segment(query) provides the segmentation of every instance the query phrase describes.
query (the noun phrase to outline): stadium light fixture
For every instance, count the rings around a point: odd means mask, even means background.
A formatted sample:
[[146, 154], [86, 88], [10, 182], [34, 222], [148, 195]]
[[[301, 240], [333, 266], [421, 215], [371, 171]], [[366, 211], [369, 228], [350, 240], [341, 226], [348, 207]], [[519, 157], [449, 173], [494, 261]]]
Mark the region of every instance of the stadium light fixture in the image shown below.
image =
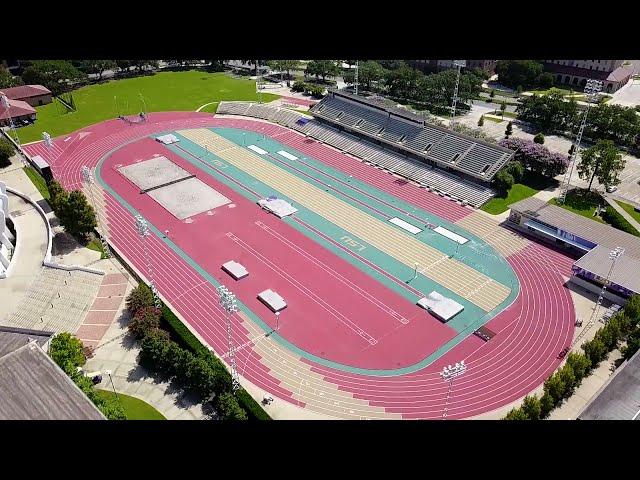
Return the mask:
[[226, 313], [227, 332], [228, 342], [228, 356], [231, 369], [232, 383], [232, 391], [235, 393], [240, 387], [239, 377], [237, 371], [235, 359], [235, 347], [233, 341], [231, 319], [233, 314], [238, 311], [238, 309], [235, 295], [228, 289], [224, 285], [220, 285], [217, 289], [220, 304]]
[[454, 366], [448, 365], [444, 367], [440, 374], [443, 380], [448, 382], [448, 387], [446, 399], [442, 417], [444, 420], [447, 417], [448, 405], [452, 388], [453, 379], [462, 375], [467, 371], [467, 366], [463, 360], [459, 361], [461, 362], [456, 362]]
[[161, 302], [154, 281], [153, 272], [146, 239], [150, 235], [148, 225], [145, 219], [140, 215], [136, 215], [135, 220], [135, 226], [141, 238], [147, 268], [149, 284], [153, 295], [156, 308], [161, 308]]
[[585, 110], [579, 130], [574, 143], [574, 148], [569, 160], [562, 185], [561, 193], [559, 198], [561, 203], [565, 202], [567, 193], [569, 192], [572, 174], [580, 148], [582, 136], [585, 128], [588, 114], [592, 104], [597, 99], [598, 93], [602, 90], [603, 82], [593, 79], [588, 79], [584, 88], [585, 96], [587, 100], [587, 106]]
[[47, 132], [42, 132], [43, 141], [48, 148], [52, 148], [53, 146], [53, 142], [49, 133]]

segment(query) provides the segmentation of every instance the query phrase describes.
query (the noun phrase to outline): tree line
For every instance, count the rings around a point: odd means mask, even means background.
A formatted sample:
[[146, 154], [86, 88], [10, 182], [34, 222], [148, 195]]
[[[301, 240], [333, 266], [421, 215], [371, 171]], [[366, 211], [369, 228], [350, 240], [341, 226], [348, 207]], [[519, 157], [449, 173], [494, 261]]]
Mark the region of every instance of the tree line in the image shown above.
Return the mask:
[[539, 420], [547, 418], [551, 412], [569, 398], [581, 383], [601, 362], [607, 358], [609, 353], [619, 346], [622, 342], [626, 342], [621, 351], [625, 360], [630, 358], [640, 349], [640, 295], [633, 295], [623, 309], [609, 319], [605, 325], [597, 331], [593, 339], [584, 343], [581, 347], [584, 353], [572, 352], [568, 354], [565, 364], [548, 378], [543, 384], [543, 394], [539, 399], [537, 395], [529, 395], [525, 397], [520, 407], [514, 408], [507, 413], [504, 420]]

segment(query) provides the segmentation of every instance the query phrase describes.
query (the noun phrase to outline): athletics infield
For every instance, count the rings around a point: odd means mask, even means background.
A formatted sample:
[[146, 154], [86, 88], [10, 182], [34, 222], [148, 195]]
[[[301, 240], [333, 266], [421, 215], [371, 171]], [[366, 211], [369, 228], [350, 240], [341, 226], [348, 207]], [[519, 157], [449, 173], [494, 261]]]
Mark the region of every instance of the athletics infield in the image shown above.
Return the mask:
[[[441, 418], [445, 405], [449, 418], [466, 418], [496, 409], [535, 389], [558, 363], [557, 353], [572, 340], [574, 312], [570, 294], [563, 284], [572, 260], [520, 237], [477, 212], [444, 199], [285, 128], [257, 121], [189, 113], [156, 113], [144, 124], [130, 125], [118, 120], [108, 121], [55, 140], [52, 150], [36, 143], [25, 147], [29, 153], [43, 155], [66, 188], [80, 188], [80, 169], [84, 164], [94, 169], [101, 204], [98, 209], [112, 245], [144, 277], [147, 270], [143, 250], [135, 229], [134, 215], [146, 217], [153, 235], [148, 240], [154, 280], [163, 298], [216, 353], [225, 359], [226, 343], [224, 315], [217, 303], [216, 286], [223, 283], [237, 295], [240, 311], [234, 318], [236, 360], [242, 380], [289, 403], [335, 418]], [[144, 192], [122, 173], [123, 169], [161, 156], [229, 202], [211, 204], [210, 208], [190, 216], [178, 215], [149, 192]], [[464, 311], [445, 324], [416, 305], [417, 300], [434, 290], [464, 305]], [[256, 202], [271, 195], [286, 199], [299, 210], [282, 220], [259, 208]], [[278, 318], [256, 298], [258, 293], [269, 288], [279, 293], [289, 305]], [[462, 360], [469, 368], [449, 389], [438, 373], [444, 365]], [[221, 264], [233, 259], [246, 266], [250, 276], [236, 282], [221, 269]], [[469, 240], [461, 246], [431, 229], [436, 224]], [[152, 138], [162, 133], [173, 133], [181, 141], [166, 147]], [[421, 231], [414, 235], [389, 221], [398, 217]], [[472, 333], [482, 326], [496, 334], [487, 342]], [[196, 201], [194, 194], [182, 191], [178, 203]]]

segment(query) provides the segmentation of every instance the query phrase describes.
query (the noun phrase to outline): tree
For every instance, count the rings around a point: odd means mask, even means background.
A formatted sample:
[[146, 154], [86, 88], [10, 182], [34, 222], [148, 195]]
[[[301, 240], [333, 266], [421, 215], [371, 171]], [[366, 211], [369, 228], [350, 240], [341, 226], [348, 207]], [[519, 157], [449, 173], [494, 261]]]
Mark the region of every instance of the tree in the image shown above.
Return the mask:
[[9, 88], [19, 86], [23, 84], [22, 78], [18, 77], [14, 77], [9, 70], [4, 67], [0, 65], [0, 89]]
[[581, 346], [584, 351], [586, 356], [590, 362], [591, 366], [594, 368], [599, 364], [604, 357], [606, 353], [606, 349], [604, 344], [599, 338], [595, 338]]
[[132, 65], [132, 60], [115, 60], [116, 65], [120, 72], [128, 72], [130, 68]]
[[480, 115], [482, 116], [480, 117], [477, 125], [480, 127], [482, 127], [484, 124], [484, 115]]
[[359, 64], [359, 84], [363, 85], [365, 89], [371, 91], [372, 83], [380, 81], [383, 77], [385, 72], [383, 67], [377, 62], [373, 61], [367, 61]]
[[550, 395], [553, 400], [554, 406], [561, 402], [564, 397], [565, 389], [565, 385], [561, 376], [557, 372], [547, 378], [547, 379], [544, 383], [544, 391]]
[[66, 231], [72, 235], [84, 238], [97, 226], [96, 215], [94, 209], [88, 202], [84, 194], [80, 190], [75, 190], [69, 194], [68, 201], [63, 205], [59, 215], [60, 220]]
[[504, 117], [504, 113], [506, 109], [506, 101], [503, 101], [500, 106], [501, 114], [502, 117]]
[[61, 369], [71, 376], [77, 374], [77, 368], [85, 365], [86, 359], [83, 353], [83, 344], [78, 338], [67, 332], [62, 332], [53, 337], [49, 349], [49, 355]]
[[154, 69], [158, 68], [159, 64], [158, 60], [147, 60], [137, 59], [131, 61], [131, 65], [137, 69], [140, 74], [146, 69]]
[[570, 352], [567, 358], [567, 364], [570, 365], [575, 375], [576, 385], [579, 385], [581, 379], [585, 378], [590, 369], [591, 365], [588, 358], [584, 355], [579, 353], [574, 352]]
[[54, 95], [58, 95], [66, 91], [71, 83], [85, 77], [85, 75], [81, 72], [68, 61], [60, 60], [47, 60], [43, 61], [34, 61], [31, 66], [27, 67], [22, 74], [23, 81], [28, 84], [41, 84], [48, 88]]
[[164, 370], [167, 354], [172, 342], [158, 331], [155, 331], [146, 336], [141, 343], [140, 359], [143, 364], [147, 365], [151, 368], [156, 368], [161, 370]]
[[595, 145], [582, 152], [581, 160], [578, 166], [578, 171], [580, 178], [585, 179], [590, 177], [588, 190], [590, 190], [594, 179], [597, 177], [599, 182], [606, 187], [620, 184], [619, 174], [624, 170], [626, 162], [619, 151], [611, 140], [599, 140]]
[[543, 68], [541, 63], [530, 60], [499, 60], [496, 66], [496, 72], [498, 75], [498, 79], [501, 84], [514, 88], [519, 85], [525, 88], [528, 88], [536, 85], [540, 77], [543, 72]]
[[493, 88], [490, 93], [490, 97], [492, 100], [495, 96], [495, 91]]
[[557, 373], [564, 386], [563, 398], [568, 398], [573, 392], [576, 385], [576, 378], [571, 366], [566, 363]]
[[595, 140], [602, 139], [608, 139], [613, 141], [617, 144], [632, 147], [638, 140], [640, 132], [640, 117], [633, 108], [618, 105], [602, 104], [590, 109], [587, 126], [586, 124], [584, 135], [588, 138]]
[[504, 167], [504, 171], [508, 173], [513, 177], [514, 183], [520, 183], [524, 176], [525, 171], [524, 167], [520, 161], [511, 161]]
[[64, 209], [68, 201], [69, 196], [67, 192], [58, 181], [53, 180], [49, 183], [48, 190], [49, 188], [50, 197], [49, 202], [54, 213], [58, 216], [60, 216], [60, 214]]
[[508, 122], [505, 132], [505, 138], [507, 139], [512, 135], [513, 131], [513, 128], [511, 120], [510, 122]]
[[316, 78], [322, 77], [322, 80], [325, 81], [327, 76], [335, 76], [340, 74], [340, 69], [334, 60], [313, 60], [308, 63], [305, 71], [305, 75], [310, 76], [316, 76]]
[[532, 141], [519, 138], [505, 138], [499, 142], [499, 145], [515, 151], [514, 159], [521, 162], [524, 167], [528, 170], [550, 178], [554, 177], [565, 172], [568, 164], [568, 158], [562, 154], [550, 152], [547, 148]]
[[540, 419], [548, 418], [547, 417], [551, 411], [555, 408], [555, 404], [554, 400], [549, 393], [545, 392], [540, 400], [541, 410]]
[[103, 75], [105, 71], [115, 69], [117, 66], [116, 62], [112, 60], [98, 60], [92, 59], [90, 60], [83, 60], [79, 67], [80, 70], [88, 74], [98, 74], [98, 79], [101, 80]]
[[552, 74], [548, 72], [544, 72], [537, 77], [535, 82], [538, 88], [544, 89], [548, 89], [552, 87], [554, 83], [554, 79], [553, 74]]
[[[405, 64], [403, 64], [400, 68], [393, 70], [386, 70], [384, 74], [384, 81], [390, 96], [406, 99], [411, 99], [415, 98], [418, 87], [424, 75], [416, 69], [412, 68]], [[425, 85], [422, 85], [422, 89], [424, 89]]]
[[568, 155], [570, 158], [573, 154], [575, 150], [575, 144], [572, 143], [569, 150], [568, 151]]
[[15, 149], [13, 145], [10, 141], [0, 137], [0, 168], [9, 166], [11, 163], [10, 159], [15, 153]]
[[504, 418], [504, 420], [518, 420], [520, 421], [525, 420], [529, 420], [528, 416], [527, 415], [522, 408], [512, 408], [514, 409], [510, 410]]
[[139, 283], [138, 286], [131, 291], [126, 300], [126, 307], [132, 316], [135, 316], [138, 310], [154, 306], [154, 298], [151, 289], [143, 283]]
[[514, 179], [512, 175], [503, 169], [498, 172], [493, 178], [492, 182], [493, 186], [501, 197], [505, 197], [510, 189], [514, 183]]
[[529, 420], [539, 420], [541, 416], [541, 405], [540, 401], [536, 395], [526, 396], [523, 401], [521, 408]]
[[159, 327], [161, 315], [161, 311], [153, 306], [151, 307], [146, 307], [138, 309], [128, 325], [128, 329], [136, 338], [141, 339], [145, 337], [149, 333]]
[[640, 320], [640, 295], [634, 294], [629, 299], [627, 303], [624, 308], [624, 312], [626, 316], [630, 319], [633, 325], [636, 325]]
[[534, 136], [534, 137], [533, 141], [538, 144], [544, 144], [545, 139], [543, 134], [540, 132]]
[[232, 394], [227, 392], [222, 394], [217, 397], [216, 406], [216, 410], [221, 419], [226, 420], [247, 420], [246, 412], [241, 408], [236, 399]]
[[562, 92], [553, 91], [544, 95], [535, 94], [529, 97], [522, 98], [516, 110], [519, 119], [532, 124], [544, 132], [553, 131], [558, 131], [563, 132], [571, 129], [578, 123], [578, 107], [576, 101], [573, 99], [566, 101]]
[[522, 85], [518, 85], [516, 89], [516, 92], [519, 97], [522, 94], [523, 90], [523, 89]]
[[280, 71], [285, 71], [287, 74], [287, 80], [291, 79], [291, 70], [298, 70], [302, 63], [298, 60], [274, 60], [269, 62], [269, 65], [272, 69]]
[[[457, 73], [455, 70], [448, 70], [438, 73], [428, 75], [424, 75], [419, 72], [414, 70], [415, 74], [408, 75], [407, 79], [412, 80], [403, 85], [404, 90], [402, 98], [415, 99], [427, 104], [436, 111], [448, 111], [455, 88]], [[478, 96], [482, 87], [482, 79], [471, 73], [463, 73], [460, 78], [458, 93], [458, 107], [462, 110], [468, 110], [472, 100]], [[417, 89], [411, 84], [414, 80], [417, 84]], [[402, 74], [404, 70], [398, 70], [397, 73]]]

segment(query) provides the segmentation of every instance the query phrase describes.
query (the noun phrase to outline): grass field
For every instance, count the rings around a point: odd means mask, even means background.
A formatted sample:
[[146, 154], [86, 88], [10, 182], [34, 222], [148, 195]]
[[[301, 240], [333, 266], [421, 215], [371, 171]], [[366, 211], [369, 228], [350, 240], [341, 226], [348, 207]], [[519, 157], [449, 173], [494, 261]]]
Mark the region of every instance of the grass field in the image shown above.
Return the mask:
[[46, 182], [42, 176], [32, 167], [24, 167], [24, 171], [31, 181], [33, 183], [44, 199], [49, 200], [50, 196], [47, 186]]
[[[167, 420], [164, 416], [149, 404], [141, 400], [124, 394], [118, 393], [118, 396], [122, 405], [128, 420]], [[98, 394], [104, 397], [113, 397], [114, 395], [113, 391], [103, 390], [97, 390]]]
[[598, 194], [584, 190], [572, 190], [567, 195], [564, 203], [560, 203], [557, 198], [551, 199], [549, 203], [559, 206], [579, 215], [583, 216], [602, 223], [606, 223], [603, 219], [598, 216], [594, 216], [595, 209], [599, 205], [603, 205], [604, 203]]
[[508, 209], [511, 204], [534, 195], [539, 191], [547, 188], [552, 185], [555, 181], [539, 175], [534, 175], [529, 172], [522, 181], [524, 183], [515, 183], [509, 191], [506, 197], [495, 197], [491, 199], [481, 207], [482, 210], [494, 215], [502, 213]]
[[634, 210], [634, 206], [630, 204], [617, 200], [616, 201], [617, 203], [638, 222], [640, 222], [640, 212]]
[[[181, 72], [161, 72], [154, 75], [127, 79], [115, 80], [100, 84], [86, 86], [74, 91], [73, 96], [77, 111], [63, 114], [64, 110], [57, 101], [37, 108], [37, 119], [34, 124], [17, 130], [22, 143], [40, 140], [43, 131], [48, 132], [52, 137], [69, 133], [86, 126], [115, 117], [119, 114], [127, 115], [139, 113], [144, 108], [139, 95], [143, 95], [147, 111], [194, 111], [202, 105], [211, 102], [225, 100], [258, 100], [254, 80], [232, 78], [224, 73], [209, 73], [193, 70]], [[277, 94], [262, 93], [263, 103], [279, 98]], [[213, 109], [218, 105], [209, 105]]]

